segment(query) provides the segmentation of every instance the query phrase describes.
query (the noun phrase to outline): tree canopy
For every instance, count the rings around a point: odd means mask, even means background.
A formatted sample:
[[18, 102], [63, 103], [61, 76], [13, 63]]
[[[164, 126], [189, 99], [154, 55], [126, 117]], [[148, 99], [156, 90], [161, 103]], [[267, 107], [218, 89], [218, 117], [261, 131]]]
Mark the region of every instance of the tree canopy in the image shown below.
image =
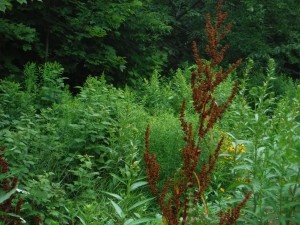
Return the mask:
[[[160, 71], [168, 71], [193, 60], [190, 52], [192, 40], [196, 40], [203, 51], [205, 47], [204, 42], [206, 38], [203, 32], [205, 17], [208, 12], [214, 13], [215, 1], [193, 0], [159, 0], [120, 0], [116, 1], [100, 0], [75, 1], [67, 0], [37, 0], [33, 1], [19, 0], [14, 3], [10, 0], [5, 0], [0, 3], [0, 66], [1, 76], [14, 75], [19, 79], [24, 65], [29, 61], [40, 63], [51, 61], [57, 61], [62, 64], [72, 85], [81, 84], [88, 75], [97, 75], [106, 74], [107, 80], [117, 83], [137, 83], [140, 78], [147, 77], [155, 70]], [[230, 19], [234, 26], [228, 40], [231, 46], [231, 53], [224, 63], [229, 62], [237, 56], [256, 58], [263, 64], [270, 57], [275, 58], [280, 70], [296, 78], [300, 73], [299, 61], [300, 57], [300, 18], [298, 14], [299, 3], [295, 0], [278, 0], [272, 1], [246, 0], [238, 1], [233, 0], [224, 2], [224, 7], [229, 13]]]

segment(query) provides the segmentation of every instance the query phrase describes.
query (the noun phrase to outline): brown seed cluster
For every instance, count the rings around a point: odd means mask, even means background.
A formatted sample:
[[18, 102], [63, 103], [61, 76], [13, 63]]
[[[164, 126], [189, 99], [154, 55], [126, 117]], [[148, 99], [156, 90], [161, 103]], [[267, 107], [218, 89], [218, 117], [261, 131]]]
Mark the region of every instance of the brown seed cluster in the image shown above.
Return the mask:
[[206, 19], [206, 31], [208, 38], [208, 43], [206, 47], [206, 51], [209, 57], [211, 58], [213, 67], [221, 63], [224, 57], [225, 52], [226, 52], [229, 47], [230, 46], [226, 45], [220, 48], [220, 44], [221, 40], [225, 37], [230, 30], [232, 26], [232, 24], [231, 23], [227, 24], [223, 30], [222, 29], [224, 25], [225, 21], [227, 17], [227, 12], [222, 12], [222, 7], [223, 1], [221, 0], [218, 2], [217, 13], [217, 17], [215, 27], [212, 23], [210, 14], [207, 14]]
[[[220, 43], [230, 30], [231, 24], [226, 25], [223, 29], [227, 13], [222, 11], [222, 0], [220, 0], [217, 9], [217, 19], [213, 25], [210, 15], [207, 15], [206, 27], [206, 31], [208, 38], [208, 43], [206, 49], [207, 54], [210, 58], [210, 63], [203, 63], [203, 60], [199, 56], [196, 42], [193, 42], [193, 52], [195, 61], [197, 65], [197, 70], [192, 73], [191, 81], [193, 105], [199, 119], [199, 125], [196, 129], [197, 133], [196, 138], [193, 134], [193, 124], [186, 121], [185, 114], [186, 101], [184, 99], [180, 112], [180, 117], [181, 125], [184, 135], [185, 147], [181, 150], [183, 162], [180, 172], [179, 178], [175, 179], [168, 178], [162, 190], [158, 191], [157, 184], [159, 177], [160, 167], [156, 159], [155, 155], [150, 153], [149, 142], [150, 128], [147, 126], [145, 137], [145, 149], [144, 158], [146, 166], [147, 179], [150, 188], [155, 196], [156, 196], [164, 218], [168, 225], [186, 224], [188, 216], [190, 197], [191, 190], [193, 190], [193, 202], [201, 201], [203, 192], [208, 188], [211, 179], [211, 175], [216, 165], [224, 138], [222, 137], [214, 151], [209, 157], [208, 161], [199, 166], [199, 160], [200, 156], [203, 151], [202, 147], [206, 136], [227, 109], [237, 92], [238, 86], [236, 82], [228, 99], [222, 104], [218, 104], [214, 96], [215, 90], [219, 84], [223, 82], [236, 67], [241, 63], [241, 59], [236, 62], [227, 70], [223, 72], [222, 68], [216, 69], [222, 61], [228, 45], [221, 47]], [[235, 221], [239, 217], [241, 208], [245, 205], [251, 194], [247, 194], [244, 200], [233, 210], [226, 213], [220, 212], [220, 224], [230, 224], [223, 221]]]
[[147, 180], [150, 188], [152, 192], [156, 195], [158, 192], [156, 185], [159, 177], [160, 171], [160, 165], [157, 163], [155, 155], [150, 153], [149, 141], [149, 137], [150, 127], [148, 126], [146, 130], [145, 137], [145, 148], [146, 150], [144, 154], [144, 160], [146, 164], [146, 168]]
[[252, 194], [252, 192], [248, 192], [245, 196], [242, 202], [238, 204], [235, 208], [232, 209], [228, 209], [226, 213], [222, 211], [220, 212], [219, 217], [220, 217], [219, 224], [222, 225], [230, 225], [235, 224], [237, 220], [240, 216], [240, 212], [243, 207], [244, 207], [251, 196]]

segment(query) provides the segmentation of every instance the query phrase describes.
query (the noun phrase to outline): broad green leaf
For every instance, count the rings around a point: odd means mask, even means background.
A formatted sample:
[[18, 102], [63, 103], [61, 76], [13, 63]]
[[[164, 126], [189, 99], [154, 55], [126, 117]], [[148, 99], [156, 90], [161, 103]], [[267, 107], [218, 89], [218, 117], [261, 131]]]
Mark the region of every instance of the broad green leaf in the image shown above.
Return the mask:
[[123, 198], [119, 195], [112, 193], [104, 191], [101, 191], [101, 192], [111, 196], [119, 200], [123, 200]]
[[138, 219], [126, 225], [133, 225], [145, 223], [156, 220], [158, 219], [152, 218], [140, 218], [142, 219]]
[[135, 220], [131, 218], [127, 220], [124, 222], [124, 225], [127, 225], [134, 221]]
[[11, 10], [12, 8], [12, 4], [7, 0], [1, 0], [0, 3], [0, 10], [1, 12], [5, 12], [7, 8], [8, 9]]
[[228, 132], [225, 133], [228, 134], [232, 139], [236, 139], [234, 135], [232, 133]]
[[82, 224], [86, 225], [85, 221], [79, 216], [76, 217], [79, 219]]
[[112, 200], [111, 201], [111, 202], [116, 211], [120, 218], [124, 218], [124, 214], [123, 211], [119, 205]]
[[259, 119], [259, 116], [256, 112], [255, 117], [255, 118], [256, 123]]
[[139, 206], [143, 205], [148, 202], [156, 198], [150, 198], [148, 199], [147, 199], [140, 201], [136, 203], [130, 207], [129, 206], [128, 211], [130, 211], [135, 208]]
[[11, 197], [11, 195], [12, 195], [16, 192], [17, 188], [16, 186], [15, 188], [10, 191], [2, 196], [0, 196], [0, 205], [2, 203]]
[[252, 169], [253, 168], [249, 165], [245, 165], [247, 164], [243, 165], [235, 166], [233, 169], [237, 171], [242, 170], [244, 170], [251, 171]]
[[112, 173], [110, 173], [110, 175], [122, 183], [126, 185], [126, 182], [123, 181], [122, 178], [121, 178], [118, 176]]
[[142, 177], [135, 178], [135, 181], [139, 181], [144, 180], [148, 177], [144, 176], [140, 176]]
[[70, 213], [69, 209], [65, 206], [63, 206], [67, 213]]
[[147, 184], [149, 182], [143, 181], [138, 181], [140, 182], [133, 183], [130, 187], [130, 191], [132, 191], [138, 188]]

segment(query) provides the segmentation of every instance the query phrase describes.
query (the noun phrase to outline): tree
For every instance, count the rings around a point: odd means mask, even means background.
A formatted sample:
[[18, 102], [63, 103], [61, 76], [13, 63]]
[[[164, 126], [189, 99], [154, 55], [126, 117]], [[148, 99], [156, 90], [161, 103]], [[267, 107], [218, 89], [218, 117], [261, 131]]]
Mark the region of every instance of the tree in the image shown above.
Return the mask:
[[[205, 34], [198, 29], [205, 21], [205, 14], [213, 9], [213, 1], [195, 0], [145, 0], [120, 0], [116, 1], [108, 0], [85, 1], [57, 0], [38, 0], [32, 1], [20, 0], [13, 4], [11, 0], [3, 0], [0, 4], [0, 45], [0, 73], [3, 77], [13, 73], [19, 79], [24, 64], [28, 61], [34, 61], [41, 64], [47, 61], [57, 61], [62, 64], [72, 86], [82, 84], [88, 74], [99, 75], [105, 73], [108, 81], [134, 83], [138, 83], [140, 78], [148, 77], [155, 69], [169, 75], [169, 70], [182, 65], [186, 62], [192, 63], [192, 56], [188, 50], [192, 40], [196, 40], [202, 52], [205, 48], [204, 42]], [[300, 34], [298, 10], [298, 4], [296, 0], [268, 0], [264, 1], [254, 0], [233, 0], [224, 2], [224, 9], [228, 11], [235, 26], [228, 38], [228, 43], [232, 46], [231, 51], [224, 60], [224, 64], [228, 63], [234, 59], [236, 55], [252, 58], [262, 66], [268, 57], [273, 57], [277, 62], [280, 70], [289, 73], [295, 77], [299, 76], [300, 71], [299, 64]]]
[[266, 66], [269, 58], [274, 58], [278, 66], [279, 72], [283, 72], [295, 78], [300, 77], [300, 66], [299, 62], [300, 58], [300, 26], [299, 28], [300, 18], [298, 15], [299, 2], [296, 0], [271, 0], [262, 1], [256, 0], [245, 0], [241, 1], [227, 1], [227, 10], [229, 10], [234, 24], [239, 29], [234, 29], [228, 38], [228, 42], [233, 48], [232, 54], [228, 57], [232, 60], [236, 55], [240, 55], [243, 57], [249, 57], [253, 58], [259, 67]]
[[[230, 52], [224, 60], [225, 65], [231, 62], [238, 55], [244, 58], [252, 58], [258, 66], [258, 68], [265, 67], [270, 57], [275, 59], [278, 66], [279, 72], [284, 72], [296, 78], [300, 76], [300, 66], [299, 62], [300, 58], [299, 51], [300, 53], [300, 18], [298, 15], [299, 4], [297, 0], [290, 0], [286, 1], [282, 0], [268, 0], [264, 1], [256, 0], [244, 0], [240, 1], [234, 0], [224, 2], [224, 9], [229, 12], [230, 18], [234, 26], [227, 38], [229, 45], [232, 46]], [[192, 40], [196, 40], [199, 44], [200, 50], [205, 51], [204, 39], [205, 35], [199, 28], [205, 21], [205, 14], [213, 10], [214, 1], [186, 0], [188, 1], [176, 0], [173, 1], [163, 0], [157, 3], [166, 7], [166, 11], [171, 17], [172, 32], [164, 39], [170, 53], [169, 58], [168, 69], [173, 68], [173, 65], [179, 65], [187, 59], [190, 63], [193, 60], [188, 50]]]
[[[74, 84], [78, 80], [83, 81], [88, 74], [99, 75], [104, 72], [109, 80], [118, 81], [131, 81], [140, 76], [145, 76], [155, 69], [161, 69], [167, 59], [161, 37], [172, 29], [168, 24], [168, 16], [156, 11], [156, 6], [150, 1], [143, 2], [138, 0], [131, 1], [127, 0], [112, 1], [100, 0], [95, 1], [89, 0], [85, 1], [57, 0], [46, 0], [42, 2], [36, 1], [30, 2], [26, 5], [17, 5], [11, 10], [1, 15], [1, 21], [16, 28], [2, 30], [2, 38], [0, 42], [3, 50], [0, 60], [3, 65], [0, 69], [2, 73], [16, 72], [29, 60], [40, 63], [48, 61], [58, 61], [64, 66], [66, 73]], [[20, 41], [19, 35], [12, 30], [18, 30], [26, 29], [29, 37]], [[12, 71], [10, 64], [16, 66]]]

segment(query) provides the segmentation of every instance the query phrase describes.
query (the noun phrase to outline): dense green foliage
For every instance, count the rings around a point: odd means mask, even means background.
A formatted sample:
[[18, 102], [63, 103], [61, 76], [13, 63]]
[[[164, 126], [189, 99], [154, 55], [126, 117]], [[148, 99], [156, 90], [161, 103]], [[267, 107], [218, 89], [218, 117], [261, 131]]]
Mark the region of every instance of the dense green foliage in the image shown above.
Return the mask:
[[[21, 80], [23, 65], [29, 61], [40, 63], [58, 61], [63, 65], [71, 86], [82, 85], [88, 75], [99, 75], [105, 72], [108, 82], [138, 84], [141, 78], [148, 78], [154, 69], [161, 71], [176, 70], [178, 65], [183, 65], [187, 62], [192, 62], [192, 57], [190, 52], [191, 42], [196, 39], [204, 53], [206, 36], [201, 28], [205, 22], [205, 15], [215, 10], [215, 1], [190, 0], [186, 1], [149, 0], [145, 1], [135, 0], [105, 1], [101, 0], [93, 1], [45, 0], [41, 1], [17, 1], [3, 0], [0, 5], [0, 27], [0, 65], [1, 77], [12, 75]], [[275, 58], [279, 72], [283, 71], [289, 76], [297, 78], [300, 70], [299, 65], [300, 38], [298, 9], [300, 4], [295, 0], [279, 0], [273, 1], [244, 0], [240, 1], [225, 1], [224, 8], [229, 14], [234, 27], [228, 39], [232, 51], [226, 59], [228, 63], [234, 61], [237, 56], [255, 58], [257, 67], [265, 66], [269, 57]], [[169, 76], [166, 71], [163, 76]]]
[[[86, 1], [54, 0], [0, 0], [0, 149], [5, 146], [5, 151], [0, 150], [0, 224], [4, 223], [1, 218], [23, 218], [27, 224], [39, 224], [38, 218], [42, 219], [42, 224], [106, 224], [110, 225], [163, 224], [164, 220], [147, 185], [143, 158], [146, 126], [151, 125], [150, 146], [161, 166], [159, 185], [163, 185], [167, 177], [177, 173], [181, 159], [180, 150], [184, 145], [179, 113], [183, 98], [187, 100], [186, 119], [196, 124], [199, 117], [193, 113], [190, 82], [192, 72], [196, 67], [191, 60], [191, 41], [195, 39], [200, 43], [200, 55], [205, 50], [204, 19], [206, 13], [215, 9], [215, 1], [192, 0], [183, 1], [151, 0]], [[228, 62], [242, 55], [245, 59], [241, 69], [231, 74], [215, 91], [217, 101], [223, 102], [230, 94], [234, 80], [239, 79], [239, 90], [231, 106], [211, 132], [200, 160], [206, 161], [211, 150], [210, 141], [225, 137], [220, 156], [208, 190], [202, 195], [208, 211], [198, 201], [194, 208], [195, 225], [201, 223], [206, 215], [205, 221], [215, 225], [218, 221], [217, 212], [235, 206], [247, 191], [254, 191], [237, 224], [296, 224], [300, 219], [300, 85], [297, 79], [299, 75], [300, 46], [299, 17], [297, 13], [299, 3], [295, 0], [277, 0], [271, 1], [243, 0], [239, 1], [225, 1], [224, 5], [234, 26], [227, 39], [232, 49], [222, 66], [226, 68]], [[10, 181], [12, 189], [8, 193], [3, 181]], [[18, 199], [25, 199], [18, 213]], [[6, 204], [16, 207], [12, 210], [4, 211]], [[14, 177], [18, 177], [18, 182], [13, 185]], [[118, 88], [112, 84], [124, 84]]]
[[[178, 115], [178, 101], [191, 91], [187, 81], [191, 68], [177, 71], [171, 81], [162, 81], [155, 72], [150, 80], [145, 80], [141, 90], [135, 91], [128, 88], [121, 90], [108, 85], [104, 79], [89, 78], [77, 96], [73, 97], [63, 85], [62, 70], [61, 65], [52, 63], [41, 66], [30, 64], [25, 67], [26, 82], [22, 84], [6, 80], [1, 80], [1, 135], [0, 144], [7, 147], [5, 155], [9, 163], [10, 175], [19, 177], [19, 188], [30, 193], [17, 195], [25, 199], [20, 215], [31, 224], [35, 216], [40, 216], [46, 224], [71, 224], [78, 220], [86, 224], [137, 224], [146, 220], [151, 224], [159, 224], [161, 219], [155, 206], [151, 207], [153, 199], [145, 186], [145, 172], [142, 157], [144, 149], [144, 130], [149, 122], [152, 128], [151, 148], [156, 154], [162, 165], [162, 180], [176, 171], [180, 158], [179, 149], [183, 147], [182, 132]], [[240, 92], [229, 111], [213, 132], [216, 137], [226, 133], [227, 140], [209, 191], [205, 195], [212, 222], [216, 219], [214, 213], [240, 200], [242, 192], [253, 189], [254, 195], [243, 212], [242, 220], [249, 224], [266, 224], [271, 221], [282, 224], [295, 222], [300, 219], [299, 208], [299, 110], [300, 104], [299, 87], [286, 80], [281, 85], [287, 85], [282, 96], [273, 97], [274, 88], [272, 84], [277, 79], [274, 62], [270, 61], [264, 84], [258, 87], [248, 86], [247, 79], [257, 73], [250, 69], [254, 62], [250, 61], [241, 81]], [[228, 79], [217, 92], [220, 99], [226, 97], [231, 91], [231, 79]], [[243, 155], [226, 151], [227, 146], [236, 146], [244, 144]], [[186, 114], [191, 121], [196, 119], [190, 111]], [[199, 212], [203, 210], [199, 204]]]
[[170, 32], [171, 28], [168, 24], [168, 15], [157, 13], [155, 5], [137, 0], [133, 1], [124, 0], [117, 3], [113, 1], [49, 1], [45, 1], [36, 1], [21, 5], [15, 5], [13, 9], [1, 15], [1, 26], [5, 28], [1, 32], [1, 50], [1, 57], [2, 71], [16, 73], [24, 63], [30, 60], [41, 62], [56, 60], [63, 64], [68, 75], [72, 78], [71, 83], [82, 83], [89, 74], [98, 75], [104, 72], [109, 74], [110, 79], [117, 81], [133, 81], [139, 76], [151, 72], [155, 69], [160, 69], [168, 57], [161, 41], [162, 36]]

